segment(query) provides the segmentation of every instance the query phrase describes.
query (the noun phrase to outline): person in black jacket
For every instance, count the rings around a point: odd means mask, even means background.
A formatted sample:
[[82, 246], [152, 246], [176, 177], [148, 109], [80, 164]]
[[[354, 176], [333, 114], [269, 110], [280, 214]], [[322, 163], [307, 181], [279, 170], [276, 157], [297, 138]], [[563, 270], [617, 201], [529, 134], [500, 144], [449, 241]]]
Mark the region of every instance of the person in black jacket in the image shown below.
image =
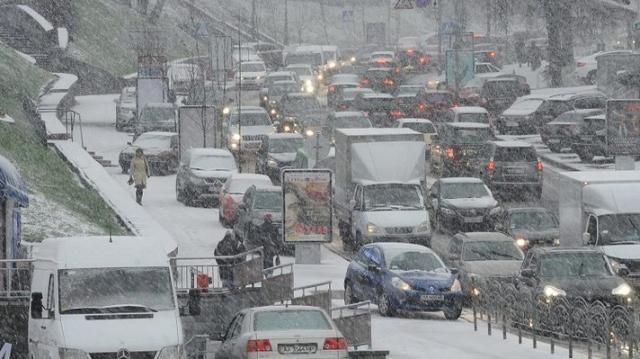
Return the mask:
[[[218, 257], [233, 256], [246, 252], [246, 248], [240, 239], [232, 231], [227, 231], [223, 239], [218, 244], [214, 252], [214, 256]], [[216, 258], [216, 261], [219, 267], [219, 276], [224, 288], [233, 288], [233, 266], [239, 264], [245, 260], [244, 256], [239, 256], [235, 258]]]
[[259, 245], [263, 247], [263, 268], [267, 269], [279, 264], [279, 253], [281, 249], [281, 242], [279, 236], [278, 228], [273, 223], [272, 216], [268, 214], [264, 216], [264, 221], [259, 228]]

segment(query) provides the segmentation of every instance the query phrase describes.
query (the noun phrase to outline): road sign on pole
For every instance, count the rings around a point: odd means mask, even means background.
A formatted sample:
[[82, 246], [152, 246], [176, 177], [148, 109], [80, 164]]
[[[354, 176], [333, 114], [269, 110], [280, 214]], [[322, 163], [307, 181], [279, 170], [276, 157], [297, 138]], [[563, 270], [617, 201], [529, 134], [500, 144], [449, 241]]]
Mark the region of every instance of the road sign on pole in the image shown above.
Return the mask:
[[407, 10], [414, 9], [413, 1], [411, 0], [398, 0], [395, 5], [394, 8], [396, 10]]
[[416, 0], [416, 4], [415, 4], [417, 8], [425, 8], [429, 6], [431, 2], [431, 0]]

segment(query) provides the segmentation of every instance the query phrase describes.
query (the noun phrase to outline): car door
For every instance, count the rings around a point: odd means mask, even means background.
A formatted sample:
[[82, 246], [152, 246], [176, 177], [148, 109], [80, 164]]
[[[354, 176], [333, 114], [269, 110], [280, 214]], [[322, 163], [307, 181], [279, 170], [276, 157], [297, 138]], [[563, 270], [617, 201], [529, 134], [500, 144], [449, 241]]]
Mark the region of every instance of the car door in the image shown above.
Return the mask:
[[42, 296], [40, 310], [37, 310], [38, 305], [31, 304], [31, 319], [29, 325], [29, 333], [30, 351], [35, 354], [35, 358], [49, 358], [57, 356], [58, 344], [58, 333], [56, 332], [55, 311], [56, 301], [55, 276], [52, 270], [41, 268], [33, 271], [33, 283], [32, 288], [33, 292], [41, 291]]
[[364, 252], [368, 250], [368, 246], [360, 250], [357, 254], [353, 260], [350, 265], [350, 275], [348, 279], [350, 280], [352, 286], [353, 294], [355, 297], [361, 300], [365, 300], [367, 291], [364, 287], [364, 274], [368, 269], [368, 260], [365, 255]]
[[358, 272], [356, 279], [358, 283], [359, 289], [363, 300], [374, 300], [377, 298], [376, 273], [378, 270], [373, 269], [380, 264], [375, 261], [377, 250], [375, 247], [369, 246], [362, 249], [361, 254], [361, 259], [363, 266], [362, 270]]
[[244, 328], [244, 324], [247, 313], [239, 313], [235, 324], [230, 334], [230, 338], [228, 339], [230, 350], [230, 355], [229, 359], [242, 359], [246, 353], [246, 343], [241, 340]]
[[233, 358], [234, 342], [234, 334], [238, 326], [239, 320], [243, 314], [239, 313], [233, 317], [229, 324], [226, 328], [224, 333], [223, 340], [215, 356], [216, 359], [229, 359]]
[[535, 276], [529, 277], [522, 275], [522, 270], [527, 270], [531, 271], [537, 275], [538, 271], [538, 263], [539, 259], [537, 255], [530, 251], [525, 258], [525, 259], [521, 268], [521, 273], [518, 277], [518, 283], [517, 287], [520, 292], [527, 294], [534, 292], [537, 285], [538, 281]]

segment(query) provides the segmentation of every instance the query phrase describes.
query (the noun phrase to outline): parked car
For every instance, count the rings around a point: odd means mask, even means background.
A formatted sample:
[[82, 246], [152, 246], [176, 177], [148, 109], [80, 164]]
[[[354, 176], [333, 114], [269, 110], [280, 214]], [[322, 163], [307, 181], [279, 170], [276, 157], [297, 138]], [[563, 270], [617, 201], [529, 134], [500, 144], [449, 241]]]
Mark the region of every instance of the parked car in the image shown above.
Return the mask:
[[136, 149], [140, 147], [143, 151], [150, 167], [151, 174], [156, 175], [163, 174], [165, 175], [175, 171], [178, 165], [178, 135], [174, 132], [145, 132], [135, 139], [133, 143], [129, 143], [119, 154], [119, 164], [123, 173], [128, 173]]
[[501, 213], [502, 208], [494, 198], [489, 188], [479, 178], [463, 177], [456, 178], [441, 178], [434, 183], [430, 190], [431, 207], [430, 214], [436, 229], [441, 232], [447, 230], [455, 233], [461, 231], [476, 230], [483, 231], [492, 230], [495, 224], [495, 217]]
[[272, 134], [262, 137], [262, 141], [256, 155], [256, 159], [255, 172], [261, 174], [267, 175], [273, 183], [280, 184], [281, 170], [292, 166], [300, 149], [304, 150], [304, 137], [296, 133], [279, 133], [277, 134]]
[[134, 135], [134, 139], [146, 132], [154, 131], [177, 132], [177, 113], [176, 108], [173, 104], [167, 103], [148, 103], [143, 108], [135, 126]]
[[402, 128], [409, 128], [424, 135], [425, 142], [426, 148], [426, 158], [430, 158], [433, 146], [435, 141], [438, 137], [438, 134], [436, 128], [430, 120], [423, 119], [409, 118], [401, 118], [397, 120], [397, 127]]
[[277, 186], [251, 186], [245, 193], [240, 204], [237, 206], [237, 219], [234, 225], [234, 231], [243, 241], [246, 248], [251, 249], [260, 246], [259, 235], [258, 229], [267, 215], [271, 216], [273, 223], [278, 229], [280, 234], [282, 234], [282, 216], [283, 196], [281, 187]]
[[344, 287], [344, 302], [350, 304], [365, 300], [369, 300], [377, 304], [379, 312], [385, 316], [393, 316], [398, 310], [419, 311], [442, 311], [447, 320], [457, 320], [462, 312], [462, 288], [456, 274], [447, 268], [437, 254], [430, 249], [420, 245], [404, 243], [376, 243], [366, 245], [361, 248], [350, 263], [345, 276]]
[[549, 148], [553, 152], [559, 152], [564, 148], [570, 147], [575, 143], [579, 141], [579, 131], [586, 117], [603, 114], [603, 110], [597, 109], [581, 109], [568, 111], [561, 114], [557, 118], [543, 126], [540, 131], [540, 135], [542, 140]]
[[347, 110], [353, 108], [353, 103], [358, 94], [362, 93], [365, 94], [369, 93], [370, 94], [375, 93], [372, 89], [359, 87], [361, 88], [349, 88], [345, 89], [337, 96], [335, 108], [338, 110]]
[[527, 142], [521, 141], [492, 141], [489, 145], [488, 160], [483, 172], [483, 178], [485, 182], [494, 193], [503, 197], [511, 197], [531, 193], [536, 199], [540, 199], [542, 195], [543, 179], [543, 163], [539, 158], [533, 145]]
[[241, 311], [234, 316], [220, 338], [222, 342], [215, 355], [215, 359], [239, 359], [264, 357], [321, 358], [329, 358], [344, 359], [348, 358], [347, 343], [344, 337], [331, 318], [325, 311], [317, 307], [307, 306], [287, 305], [289, 306], [272, 306], [248, 308]]
[[544, 208], [508, 208], [497, 218], [497, 222], [495, 226], [495, 230], [505, 233], [515, 239], [516, 245], [525, 251], [534, 246], [558, 246], [560, 243], [559, 226], [559, 222], [556, 216], [551, 212]]
[[327, 103], [329, 107], [335, 107], [339, 98], [340, 93], [345, 89], [350, 88], [355, 88], [360, 87], [359, 76], [354, 74], [337, 74], [332, 77], [327, 87]]
[[369, 68], [360, 81], [360, 86], [372, 88], [375, 92], [393, 93], [401, 80], [398, 75], [394, 70], [394, 68], [388, 67], [380, 67], [378, 68]]
[[274, 128], [268, 113], [263, 108], [256, 106], [240, 106], [232, 109], [223, 121], [223, 128], [224, 136], [228, 149], [234, 153], [243, 152], [255, 152], [258, 148], [261, 142], [261, 137], [274, 132]]
[[224, 226], [232, 226], [235, 224], [237, 213], [237, 208], [243, 197], [247, 189], [253, 186], [261, 187], [266, 186], [271, 186], [272, 184], [271, 180], [265, 175], [245, 173], [232, 173], [230, 177], [225, 181], [223, 186], [220, 191], [219, 200], [220, 198], [219, 212], [219, 222]]
[[353, 108], [359, 111], [366, 113], [374, 126], [375, 127], [387, 127], [392, 124], [391, 112], [394, 110], [394, 99], [392, 95], [384, 93], [359, 93], [354, 100]]
[[263, 86], [265, 78], [267, 74], [267, 70], [265, 64], [261, 61], [244, 61], [239, 64], [239, 68], [237, 69], [234, 77], [237, 88], [254, 88], [259, 89]]
[[467, 297], [479, 294], [474, 282], [486, 279], [509, 280], [519, 272], [524, 256], [522, 251], [514, 242], [513, 238], [499, 232], [469, 232], [456, 234], [450, 241], [445, 259], [448, 265], [459, 270], [459, 278], [463, 291]]
[[225, 149], [205, 148], [191, 148], [184, 152], [181, 159], [176, 178], [176, 201], [190, 205], [200, 204], [218, 206], [220, 191], [229, 176], [237, 171], [237, 165], [234, 157], [231, 152]]
[[577, 78], [583, 82], [588, 85], [592, 85], [596, 83], [597, 69], [597, 62], [596, 58], [597, 56], [615, 53], [624, 53], [629, 54], [634, 52], [631, 50], [615, 50], [617, 51], [601, 52], [597, 52], [593, 54], [580, 58], [576, 60], [576, 68], [574, 72]]
[[445, 121], [444, 116], [449, 109], [455, 106], [454, 95], [450, 91], [442, 90], [421, 90], [417, 97], [417, 103], [413, 117], [427, 118], [436, 123]]
[[578, 128], [578, 135], [574, 143], [571, 144], [572, 152], [576, 153], [582, 162], [589, 162], [593, 161], [594, 156], [608, 156], [606, 145], [606, 115], [604, 114], [585, 117], [582, 124]]
[[295, 72], [287, 71], [278, 71], [276, 72], [271, 72], [266, 75], [263, 85], [259, 92], [259, 101], [261, 106], [266, 108], [268, 103], [270, 99], [268, 93], [271, 86], [277, 82], [284, 81], [291, 81], [295, 82], [297, 90], [294, 92], [297, 92], [301, 90], [300, 81]]
[[137, 115], [137, 110], [136, 87], [125, 87], [121, 92], [119, 98], [115, 100], [116, 106], [116, 116], [115, 129], [121, 132], [124, 128], [133, 126]]
[[477, 123], [461, 122], [455, 123], [446, 123], [438, 129], [438, 137], [432, 152], [431, 167], [431, 172], [446, 177], [468, 175], [476, 176], [481, 173], [488, 157], [489, 145], [489, 141], [495, 140], [495, 136], [489, 125]]

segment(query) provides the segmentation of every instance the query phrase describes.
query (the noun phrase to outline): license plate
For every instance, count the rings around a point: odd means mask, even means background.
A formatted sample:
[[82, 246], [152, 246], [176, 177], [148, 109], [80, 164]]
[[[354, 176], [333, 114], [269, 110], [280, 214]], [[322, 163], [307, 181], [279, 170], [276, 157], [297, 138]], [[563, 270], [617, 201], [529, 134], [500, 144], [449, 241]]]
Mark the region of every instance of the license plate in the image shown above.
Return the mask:
[[517, 168], [506, 168], [506, 172], [509, 174], [523, 174], [525, 170], [523, 169], [525, 168], [519, 168], [515, 167]]
[[311, 354], [316, 353], [317, 349], [317, 345], [312, 343], [310, 344], [282, 344], [278, 345], [278, 350], [280, 354]]
[[218, 190], [216, 186], [209, 186], [209, 191], [212, 192], [217, 192], [217, 190]]
[[520, 125], [517, 122], [513, 121], [506, 121], [506, 126], [509, 127], [517, 127]]
[[422, 295], [421, 297], [421, 301], [424, 302], [444, 301], [444, 295]]
[[549, 139], [548, 141], [549, 143], [558, 144], [560, 143], [560, 139]]
[[479, 216], [475, 217], [468, 217], [464, 218], [464, 223], [481, 223], [483, 222], [483, 218], [482, 216]]

